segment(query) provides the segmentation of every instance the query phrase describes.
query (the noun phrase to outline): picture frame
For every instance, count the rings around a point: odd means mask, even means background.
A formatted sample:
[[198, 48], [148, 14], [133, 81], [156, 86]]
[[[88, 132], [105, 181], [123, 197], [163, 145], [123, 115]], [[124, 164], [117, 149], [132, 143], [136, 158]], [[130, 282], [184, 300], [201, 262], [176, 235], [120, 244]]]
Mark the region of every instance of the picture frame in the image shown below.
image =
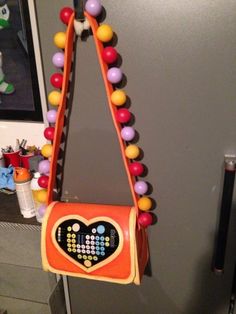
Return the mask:
[[[0, 83], [3, 81], [4, 85], [2, 89], [0, 84], [0, 120], [23, 121], [28, 121], [43, 122], [43, 106], [45, 106], [45, 94], [41, 60], [40, 56], [35, 9], [33, 0], [0, 0]], [[9, 15], [7, 27], [1, 27], [1, 19], [4, 15], [4, 13]], [[3, 89], [10, 85], [10, 92]], [[1, 66], [1, 55], [2, 57], [2, 69]]]

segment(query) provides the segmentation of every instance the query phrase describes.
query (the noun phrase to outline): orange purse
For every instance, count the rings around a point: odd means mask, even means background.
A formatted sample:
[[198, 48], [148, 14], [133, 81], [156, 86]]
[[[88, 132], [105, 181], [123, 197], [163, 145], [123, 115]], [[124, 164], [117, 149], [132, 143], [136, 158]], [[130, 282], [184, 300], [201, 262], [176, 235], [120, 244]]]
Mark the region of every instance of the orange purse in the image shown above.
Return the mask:
[[138, 199], [134, 189], [135, 180], [131, 175], [129, 169], [129, 161], [125, 154], [126, 146], [120, 135], [121, 128], [115, 118], [116, 109], [111, 100], [113, 89], [112, 84], [108, 82], [106, 74], [108, 67], [102, 58], [103, 45], [95, 35], [98, 28], [97, 20], [86, 13], [84, 13], [90, 25], [93, 34], [107, 95], [108, 102], [112, 117], [119, 141], [122, 155], [133, 199], [133, 206], [119, 206], [96, 204], [66, 203], [53, 201], [53, 191], [55, 184], [57, 161], [64, 123], [64, 117], [66, 106], [69, 77], [71, 70], [71, 62], [73, 54], [74, 30], [74, 12], [70, 18], [66, 33], [65, 58], [61, 98], [57, 115], [51, 160], [50, 176], [48, 187], [48, 207], [43, 222], [41, 247], [43, 268], [52, 272], [72, 276], [114, 282], [124, 284], [132, 283], [139, 284], [149, 258], [147, 233], [145, 228], [140, 225], [137, 220], [139, 214]]

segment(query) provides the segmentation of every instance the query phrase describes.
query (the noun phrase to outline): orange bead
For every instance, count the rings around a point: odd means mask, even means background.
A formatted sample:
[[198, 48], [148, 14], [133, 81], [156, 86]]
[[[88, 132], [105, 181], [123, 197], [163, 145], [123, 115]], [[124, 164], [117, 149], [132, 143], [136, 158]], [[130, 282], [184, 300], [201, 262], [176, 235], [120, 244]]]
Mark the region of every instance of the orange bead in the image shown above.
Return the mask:
[[48, 98], [49, 103], [54, 106], [58, 106], [60, 104], [61, 98], [61, 93], [58, 91], [53, 91], [49, 93]]
[[127, 158], [132, 159], [134, 159], [138, 157], [140, 152], [140, 150], [138, 146], [136, 145], [130, 144], [132, 145], [127, 146], [125, 150], [125, 154]]
[[41, 154], [46, 158], [48, 158], [52, 156], [52, 154], [53, 146], [50, 144], [46, 144], [42, 147], [41, 152]]
[[150, 198], [148, 197], [144, 197], [146, 196], [142, 197], [138, 200], [138, 205], [139, 209], [143, 211], [147, 211], [151, 209], [152, 206], [152, 202]]
[[110, 25], [104, 24], [100, 26], [99, 26], [97, 30], [97, 33], [96, 34], [98, 39], [103, 42], [108, 42], [112, 39], [113, 35], [113, 31]]
[[66, 38], [66, 33], [64, 32], [59, 32], [55, 34], [54, 39], [54, 44], [59, 48], [63, 49], [65, 48]]
[[122, 90], [118, 90], [114, 91], [111, 95], [111, 100], [113, 104], [117, 106], [121, 106], [125, 104], [126, 100], [126, 95], [124, 91]]

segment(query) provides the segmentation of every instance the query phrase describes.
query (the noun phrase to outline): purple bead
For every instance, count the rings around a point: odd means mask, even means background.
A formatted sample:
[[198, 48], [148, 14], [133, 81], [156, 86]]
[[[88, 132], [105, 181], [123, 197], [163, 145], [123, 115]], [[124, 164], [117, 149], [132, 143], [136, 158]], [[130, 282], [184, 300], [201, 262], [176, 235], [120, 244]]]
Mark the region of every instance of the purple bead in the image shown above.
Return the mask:
[[146, 182], [144, 181], [137, 181], [134, 186], [134, 189], [137, 194], [142, 195], [146, 193], [147, 193], [148, 189], [148, 186]]
[[60, 52], [56, 52], [58, 53], [55, 53], [52, 59], [53, 64], [57, 67], [60, 68], [62, 68], [64, 65], [64, 53]]
[[135, 135], [135, 131], [133, 127], [124, 127], [121, 131], [121, 135], [122, 139], [126, 140], [124, 141], [129, 141], [133, 140], [133, 139]]
[[40, 217], [43, 217], [46, 211], [47, 206], [43, 204], [38, 208], [38, 213]]
[[38, 170], [41, 174], [45, 174], [49, 173], [50, 169], [50, 162], [47, 160], [44, 160], [40, 161], [38, 166]]
[[47, 113], [47, 121], [50, 123], [56, 123], [56, 121], [57, 111], [55, 110], [49, 110]]
[[122, 79], [123, 74], [121, 70], [120, 69], [116, 67], [113, 67], [109, 69], [107, 73], [107, 78], [110, 83], [114, 84], [119, 83]]
[[100, 1], [98, 0], [88, 0], [86, 3], [85, 8], [88, 13], [92, 16], [96, 17], [100, 14], [102, 10], [102, 6]]

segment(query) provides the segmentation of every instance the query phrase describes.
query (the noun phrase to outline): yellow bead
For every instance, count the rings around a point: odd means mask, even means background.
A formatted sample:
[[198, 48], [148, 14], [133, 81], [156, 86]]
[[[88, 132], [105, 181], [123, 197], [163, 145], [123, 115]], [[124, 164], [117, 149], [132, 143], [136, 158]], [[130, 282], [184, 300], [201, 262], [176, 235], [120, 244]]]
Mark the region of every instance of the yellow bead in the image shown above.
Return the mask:
[[103, 42], [108, 42], [112, 39], [113, 35], [113, 31], [110, 25], [104, 24], [100, 26], [99, 26], [97, 30], [97, 33], [96, 34], [98, 39]]
[[147, 211], [151, 209], [152, 206], [152, 202], [150, 198], [146, 197], [141, 197], [138, 201], [138, 205], [139, 209], [143, 211]]
[[41, 152], [41, 154], [46, 158], [48, 158], [52, 156], [52, 154], [53, 146], [50, 144], [46, 144], [42, 147]]
[[55, 34], [54, 39], [54, 44], [59, 48], [63, 49], [65, 48], [66, 38], [66, 33], [64, 32], [59, 32]]
[[38, 201], [40, 203], [46, 203], [47, 201], [47, 190], [43, 189], [43, 190], [36, 191], [35, 195], [36, 201]]
[[58, 106], [60, 104], [61, 98], [61, 93], [58, 91], [53, 91], [49, 93], [48, 98], [49, 103], [54, 106]]
[[117, 106], [121, 106], [125, 104], [126, 100], [126, 95], [124, 91], [122, 90], [117, 90], [113, 92], [111, 96], [111, 100], [113, 104]]
[[127, 146], [125, 150], [125, 154], [127, 158], [128, 157], [130, 159], [134, 159], [138, 157], [140, 152], [139, 147], [136, 145], [130, 144], [132, 145]]

